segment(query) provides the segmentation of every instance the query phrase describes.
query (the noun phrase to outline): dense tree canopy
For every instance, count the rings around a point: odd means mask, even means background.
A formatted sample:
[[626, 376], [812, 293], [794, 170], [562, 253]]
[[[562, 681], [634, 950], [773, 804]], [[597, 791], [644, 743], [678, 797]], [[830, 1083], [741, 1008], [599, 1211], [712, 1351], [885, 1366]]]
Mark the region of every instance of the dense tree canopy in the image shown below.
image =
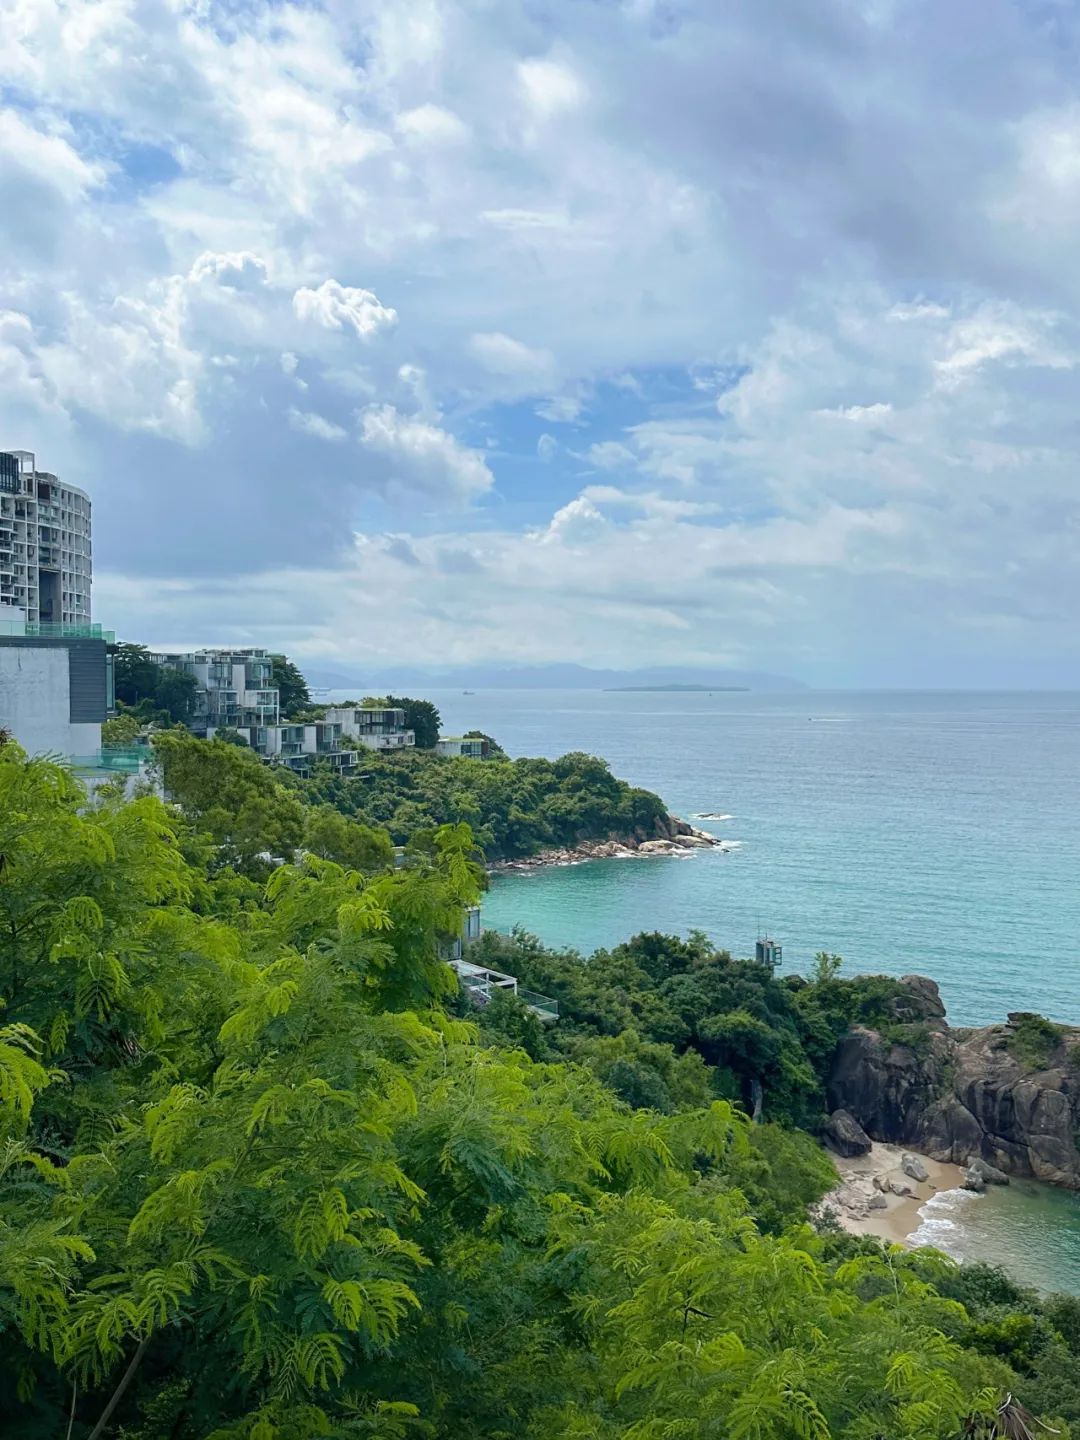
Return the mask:
[[153, 662], [146, 646], [124, 642], [116, 646], [113, 653], [113, 665], [115, 696], [120, 705], [133, 710], [140, 721], [164, 724], [185, 724], [194, 714], [198, 684], [192, 675]]
[[[654, 1053], [661, 1041], [604, 1043], [613, 1026], [579, 1033], [592, 1052], [579, 1063], [531, 1058], [456, 1016], [456, 981], [438, 953], [480, 884], [467, 826], [442, 827], [405, 867], [365, 873], [312, 855], [238, 886], [214, 835], [198, 831], [214, 806], [183, 815], [152, 797], [91, 803], [69, 773], [0, 746], [0, 978], [5, 1004], [0, 1040], [0, 1413], [19, 1440], [334, 1440], [338, 1437], [446, 1440], [659, 1440], [660, 1436], [733, 1440], [932, 1440], [989, 1434], [1004, 1394], [1019, 1393], [1036, 1340], [996, 1338], [939, 1288], [957, 1273], [946, 1261], [816, 1235], [805, 1225], [763, 1235], [752, 1190], [754, 1174], [785, 1175], [782, 1131], [755, 1145], [736, 1106], [711, 1097], [703, 1060]], [[665, 1107], [639, 1108], [616, 1097], [625, 1062], [667, 1079]], [[1045, 1316], [1045, 1342], [1071, 1357], [1080, 1325], [1069, 1307]], [[662, 946], [639, 946], [642, 974]]]
[[567, 846], [612, 835], [654, 837], [667, 811], [660, 797], [617, 779], [603, 760], [577, 752], [557, 759], [479, 760], [406, 752], [376, 757], [356, 777], [314, 776], [302, 785], [303, 794], [372, 825], [386, 826], [397, 843], [406, 843], [416, 831], [448, 823], [468, 822], [488, 860], [529, 855], [546, 846]]

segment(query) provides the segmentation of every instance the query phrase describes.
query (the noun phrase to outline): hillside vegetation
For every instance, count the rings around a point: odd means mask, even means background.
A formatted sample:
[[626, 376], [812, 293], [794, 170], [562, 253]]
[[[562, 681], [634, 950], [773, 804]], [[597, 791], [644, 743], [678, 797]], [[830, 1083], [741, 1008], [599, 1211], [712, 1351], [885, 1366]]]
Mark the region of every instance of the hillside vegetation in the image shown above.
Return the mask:
[[254, 878], [226, 864], [216, 835], [152, 797], [91, 802], [67, 771], [0, 745], [0, 1120], [4, 1146], [0, 1163], [0, 1415], [19, 1440], [352, 1440], [557, 1440], [690, 1440], [909, 1440], [1017, 1433], [1028, 1367], [1049, 1348], [1073, 1361], [1079, 1327], [1067, 1307], [1032, 1318], [1022, 1297], [981, 1297], [1000, 1317], [977, 1323], [948, 1292], [958, 1273], [947, 1261], [818, 1235], [801, 1222], [797, 1196], [767, 1214], [752, 1185], [766, 1163], [781, 1191], [805, 1141], [772, 1126], [756, 1136], [738, 1106], [714, 1093], [723, 1064], [660, 1040], [653, 1070], [668, 1068], [663, 1105], [632, 1104], [617, 1093], [621, 1012], [591, 1026], [573, 1015], [565, 1042], [581, 1054], [537, 1059], [470, 1021], [439, 949], [479, 890], [468, 827], [441, 827], [405, 868], [364, 871], [311, 856]]
[[155, 735], [169, 793], [246, 864], [261, 851], [285, 858], [302, 843], [313, 810], [331, 811], [369, 829], [384, 829], [395, 844], [405, 845], [443, 825], [469, 824], [476, 844], [489, 860], [530, 855], [546, 846], [569, 846], [610, 835], [652, 837], [667, 816], [660, 797], [615, 778], [604, 761], [577, 752], [556, 760], [495, 758], [483, 760], [443, 757], [428, 751], [386, 753], [362, 752], [361, 772], [350, 778], [319, 770], [306, 780], [261, 763], [252, 751], [217, 740], [206, 742], [178, 728]]

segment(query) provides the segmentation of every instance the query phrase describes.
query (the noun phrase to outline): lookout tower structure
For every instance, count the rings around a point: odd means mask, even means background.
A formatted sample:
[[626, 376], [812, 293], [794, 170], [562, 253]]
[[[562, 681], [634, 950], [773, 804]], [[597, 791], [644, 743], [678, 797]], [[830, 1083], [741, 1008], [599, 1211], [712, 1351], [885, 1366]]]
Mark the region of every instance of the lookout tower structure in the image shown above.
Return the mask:
[[783, 949], [780, 943], [770, 937], [759, 937], [756, 942], [755, 949], [755, 958], [757, 962], [766, 965], [773, 970], [779, 968], [782, 964]]

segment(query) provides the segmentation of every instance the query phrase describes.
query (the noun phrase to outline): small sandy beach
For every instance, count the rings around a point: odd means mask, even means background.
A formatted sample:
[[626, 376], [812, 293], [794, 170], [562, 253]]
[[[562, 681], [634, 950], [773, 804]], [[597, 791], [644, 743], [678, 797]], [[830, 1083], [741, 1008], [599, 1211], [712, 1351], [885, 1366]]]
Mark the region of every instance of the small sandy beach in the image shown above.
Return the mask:
[[[872, 1235], [896, 1244], [907, 1244], [920, 1225], [920, 1208], [938, 1191], [961, 1188], [965, 1170], [959, 1165], [940, 1162], [897, 1146], [874, 1142], [869, 1153], [855, 1157], [843, 1157], [828, 1151], [840, 1177], [840, 1183], [819, 1202], [819, 1212], [830, 1211], [844, 1230], [857, 1235]], [[903, 1171], [904, 1155], [912, 1155], [925, 1168], [927, 1180], [918, 1180]], [[896, 1193], [906, 1188], [910, 1194]]]

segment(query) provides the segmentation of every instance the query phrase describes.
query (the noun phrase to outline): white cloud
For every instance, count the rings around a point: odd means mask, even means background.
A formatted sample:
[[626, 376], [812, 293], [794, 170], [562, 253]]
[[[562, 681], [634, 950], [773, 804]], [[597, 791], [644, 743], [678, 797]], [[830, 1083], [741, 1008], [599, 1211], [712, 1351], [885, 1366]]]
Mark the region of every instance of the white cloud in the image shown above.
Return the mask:
[[536, 58], [521, 62], [517, 68], [518, 78], [529, 107], [539, 117], [545, 119], [580, 106], [586, 95], [586, 88], [574, 70], [564, 63], [552, 59]]
[[5, 189], [18, 178], [29, 187], [25, 198], [34, 204], [35, 192], [47, 187], [58, 193], [65, 201], [72, 203], [84, 197], [86, 192], [104, 184], [107, 172], [104, 165], [85, 160], [70, 142], [70, 135], [37, 128], [17, 111], [8, 108], [0, 110], [0, 185]]
[[842, 406], [831, 409], [820, 409], [816, 413], [825, 417], [831, 417], [857, 423], [867, 423], [880, 422], [892, 413], [893, 407], [889, 402], [878, 402], [867, 405]]
[[427, 103], [400, 114], [397, 118], [397, 127], [406, 137], [414, 142], [439, 146], [463, 143], [469, 136], [469, 127], [451, 111], [437, 104]]
[[539, 417], [554, 423], [572, 424], [580, 419], [585, 409], [585, 396], [580, 392], [571, 392], [549, 397], [535, 406], [535, 412]]
[[469, 350], [490, 373], [539, 385], [550, 381], [554, 367], [554, 357], [547, 351], [532, 348], [513, 338], [500, 332], [474, 333], [469, 342]]
[[954, 324], [945, 340], [945, 354], [934, 363], [942, 388], [953, 389], [986, 363], [1000, 360], [1055, 369], [1069, 368], [1077, 363], [1077, 352], [1062, 349], [1053, 337], [1054, 316], [1025, 312], [1016, 306], [987, 304]]
[[589, 462], [598, 468], [605, 469], [633, 468], [637, 464], [634, 452], [621, 442], [609, 440], [592, 444], [587, 452]]
[[537, 456], [546, 463], [551, 461], [558, 452], [559, 446], [557, 440], [551, 434], [543, 433], [537, 441]]
[[286, 414], [291, 428], [301, 433], [320, 439], [330, 441], [339, 441], [345, 439], [348, 433], [343, 427], [314, 412], [306, 412], [290, 407]]
[[426, 490], [452, 503], [471, 499], [487, 491], [495, 481], [492, 473], [480, 452], [462, 446], [452, 435], [427, 421], [401, 414], [392, 404], [370, 405], [361, 412], [361, 445], [391, 462], [393, 480], [406, 488]]
[[369, 339], [381, 330], [397, 323], [397, 312], [392, 308], [383, 306], [371, 290], [342, 285], [334, 279], [328, 279], [316, 288], [301, 287], [293, 295], [293, 308], [298, 319], [316, 324], [326, 329], [337, 330], [351, 328], [359, 339]]

